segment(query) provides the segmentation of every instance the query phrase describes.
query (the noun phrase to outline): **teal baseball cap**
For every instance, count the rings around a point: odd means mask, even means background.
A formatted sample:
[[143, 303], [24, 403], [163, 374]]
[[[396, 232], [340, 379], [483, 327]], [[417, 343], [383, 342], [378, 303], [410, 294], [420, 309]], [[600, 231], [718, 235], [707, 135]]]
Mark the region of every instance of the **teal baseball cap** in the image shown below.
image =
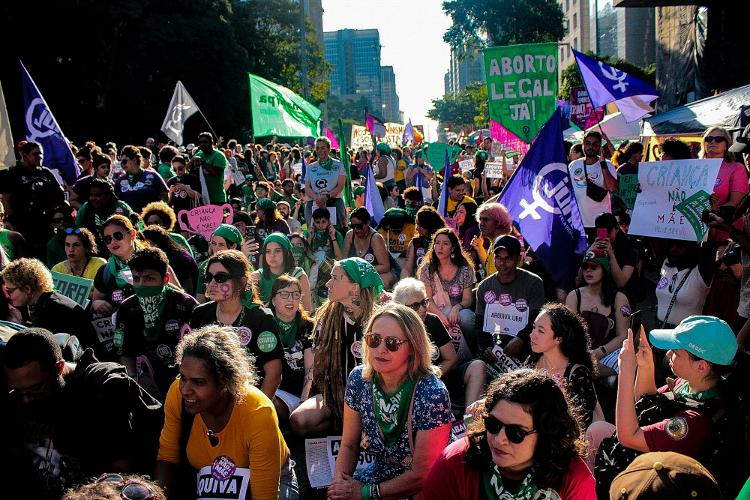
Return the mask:
[[718, 365], [731, 365], [733, 361], [738, 348], [736, 338], [731, 328], [725, 321], [713, 316], [694, 315], [686, 318], [674, 329], [655, 329], [650, 332], [649, 339], [654, 347], [665, 350], [676, 349], [683, 349], [702, 359]]

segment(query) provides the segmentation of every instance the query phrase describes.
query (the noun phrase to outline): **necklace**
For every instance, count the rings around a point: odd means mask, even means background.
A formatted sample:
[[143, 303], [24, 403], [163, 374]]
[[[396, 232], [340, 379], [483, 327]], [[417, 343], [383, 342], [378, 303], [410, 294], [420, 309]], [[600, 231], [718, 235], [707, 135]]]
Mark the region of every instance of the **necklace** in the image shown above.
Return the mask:
[[245, 310], [246, 310], [244, 306], [242, 306], [238, 317], [234, 321], [227, 323], [223, 323], [220, 318], [220, 309], [217, 304], [216, 313], [216, 317], [217, 323], [221, 326], [234, 326], [234, 324], [241, 324], [244, 318], [245, 314]]
[[89, 260], [86, 260], [86, 261], [80, 270], [80, 272], [75, 269], [72, 263], [72, 262], [69, 261], [68, 265], [69, 269], [73, 274], [75, 276], [82, 277], [86, 269], [89, 262]]

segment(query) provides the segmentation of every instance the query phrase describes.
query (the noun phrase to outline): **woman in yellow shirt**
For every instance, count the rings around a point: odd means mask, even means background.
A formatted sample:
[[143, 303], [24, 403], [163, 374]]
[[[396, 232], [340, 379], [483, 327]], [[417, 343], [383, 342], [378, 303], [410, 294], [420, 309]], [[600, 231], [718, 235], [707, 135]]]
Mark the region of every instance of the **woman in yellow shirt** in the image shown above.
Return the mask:
[[[178, 344], [176, 358], [180, 368], [178, 378], [169, 389], [165, 403], [165, 421], [160, 440], [160, 447], [157, 459], [156, 478], [165, 488], [169, 498], [181, 498], [180, 489], [197, 495], [197, 499], [218, 497], [237, 500], [254, 499], [298, 499], [297, 483], [289, 458], [289, 452], [279, 428], [273, 404], [255, 385], [255, 369], [249, 355], [232, 329], [210, 325], [188, 334]], [[177, 477], [179, 464], [190, 466], [198, 472], [195, 478]]]
[[67, 259], [53, 266], [51, 270], [58, 273], [81, 277], [92, 280], [94, 279], [99, 269], [106, 264], [106, 260], [100, 257], [93, 256], [99, 253], [95, 237], [92, 232], [85, 228], [67, 228], [65, 231], [64, 247]]

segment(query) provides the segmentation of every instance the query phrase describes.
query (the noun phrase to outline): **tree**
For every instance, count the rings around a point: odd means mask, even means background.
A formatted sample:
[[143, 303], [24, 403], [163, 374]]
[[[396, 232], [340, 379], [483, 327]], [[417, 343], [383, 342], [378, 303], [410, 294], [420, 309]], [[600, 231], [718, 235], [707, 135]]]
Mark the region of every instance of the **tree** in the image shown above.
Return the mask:
[[465, 90], [455, 94], [447, 94], [442, 98], [433, 100], [433, 108], [426, 113], [428, 117], [450, 127], [452, 131], [456, 132], [460, 131], [467, 132], [479, 127], [486, 127], [488, 122], [487, 95], [486, 85], [478, 83], [472, 83]]
[[529, 43], [555, 42], [563, 38], [565, 31], [563, 11], [556, 0], [443, 0], [443, 10], [452, 18], [453, 24], [444, 35], [444, 39], [453, 49], [461, 50], [466, 47], [496, 46]]
[[[599, 56], [588, 50], [585, 55], [615, 67], [653, 86], [655, 85], [655, 79], [656, 65], [652, 64], [645, 68], [634, 65], [623, 59], [613, 58], [609, 56]], [[570, 99], [571, 88], [583, 86], [577, 64], [572, 64], [562, 71], [561, 79], [560, 98], [564, 100]]]

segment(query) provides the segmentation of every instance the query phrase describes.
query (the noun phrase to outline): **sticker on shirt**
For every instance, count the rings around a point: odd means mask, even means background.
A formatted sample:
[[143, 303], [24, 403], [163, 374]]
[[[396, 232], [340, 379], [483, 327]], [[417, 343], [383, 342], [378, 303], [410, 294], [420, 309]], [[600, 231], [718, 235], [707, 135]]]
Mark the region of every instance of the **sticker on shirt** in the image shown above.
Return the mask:
[[431, 343], [431, 361], [434, 362], [438, 360], [440, 356], [439, 348], [433, 343]]
[[501, 305], [505, 306], [509, 306], [512, 302], [512, 296], [509, 294], [504, 293], [499, 295], [499, 301]]
[[519, 298], [516, 302], [515, 305], [516, 309], [520, 312], [524, 312], [528, 310], [528, 305], [527, 301], [523, 298]]
[[[249, 468], [240, 468], [236, 467], [233, 460], [226, 456], [222, 455], [215, 460], [212, 465], [208, 465], [200, 469], [197, 475], [197, 500], [243, 500], [247, 498], [250, 481], [250, 472]], [[220, 480], [217, 476], [226, 478]]]
[[257, 341], [257, 345], [261, 352], [267, 353], [273, 351], [276, 347], [278, 343], [277, 337], [272, 332], [268, 331], [264, 331], [259, 334]]
[[350, 350], [351, 353], [356, 359], [361, 360], [363, 357], [363, 345], [361, 340], [357, 340], [351, 345]]
[[172, 356], [172, 350], [168, 345], [164, 344], [159, 344], [156, 349], [155, 351], [157, 356], [162, 359], [170, 359]]
[[374, 262], [375, 258], [373, 254], [372, 253], [368, 253], [364, 255], [364, 260], [371, 264]]
[[515, 336], [528, 325], [529, 313], [528, 307], [523, 311], [519, 311], [515, 304], [511, 303], [507, 305], [503, 304], [501, 295], [501, 303], [488, 304], [485, 308], [483, 331], [493, 334], [501, 334]]
[[665, 431], [670, 438], [677, 441], [683, 439], [687, 436], [688, 432], [688, 424], [687, 420], [683, 417], [674, 417], [668, 421], [665, 427]]
[[454, 284], [449, 287], [449, 291], [448, 292], [450, 297], [457, 297], [461, 296], [462, 292], [460, 285], [456, 284]]
[[583, 188], [586, 186], [586, 181], [584, 171], [584, 169], [579, 167], [574, 170], [573, 175], [573, 179], [576, 187]]
[[486, 304], [492, 304], [496, 302], [497, 300], [497, 296], [494, 291], [490, 290], [489, 289], [486, 293], [485, 291], [484, 297], [483, 297]]
[[119, 289], [114, 289], [111, 294], [111, 298], [112, 302], [116, 303], [120, 303], [125, 299], [123, 290]]
[[631, 316], [631, 310], [629, 306], [627, 305], [622, 305], [620, 309], [622, 316], [627, 318]]
[[164, 323], [164, 329], [166, 333], [170, 335], [174, 335], [178, 333], [180, 331], [180, 327], [178, 321], [173, 319], [169, 320]]
[[668, 283], [668, 279], [664, 276], [662, 276], [659, 281], [657, 285], [657, 289], [663, 289], [667, 287]]
[[236, 333], [240, 341], [241, 345], [246, 346], [249, 344], [252, 338], [252, 331], [246, 327], [242, 326], [236, 328]]

